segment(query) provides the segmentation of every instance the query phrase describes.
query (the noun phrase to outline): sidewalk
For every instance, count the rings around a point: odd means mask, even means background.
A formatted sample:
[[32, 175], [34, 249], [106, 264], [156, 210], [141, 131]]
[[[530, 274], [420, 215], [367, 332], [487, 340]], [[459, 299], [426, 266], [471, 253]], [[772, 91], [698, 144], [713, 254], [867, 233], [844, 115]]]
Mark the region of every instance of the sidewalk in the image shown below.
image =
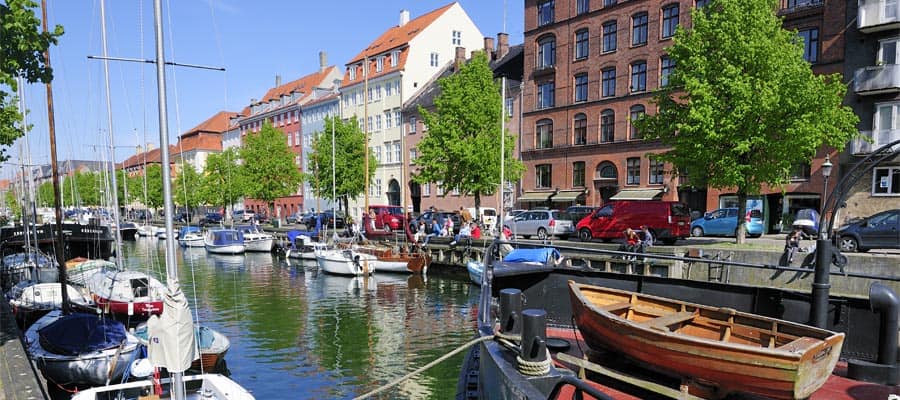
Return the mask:
[[1, 301], [0, 306], [0, 400], [48, 399], [43, 381], [36, 369], [32, 367], [19, 336], [18, 329], [9, 305], [6, 301]]

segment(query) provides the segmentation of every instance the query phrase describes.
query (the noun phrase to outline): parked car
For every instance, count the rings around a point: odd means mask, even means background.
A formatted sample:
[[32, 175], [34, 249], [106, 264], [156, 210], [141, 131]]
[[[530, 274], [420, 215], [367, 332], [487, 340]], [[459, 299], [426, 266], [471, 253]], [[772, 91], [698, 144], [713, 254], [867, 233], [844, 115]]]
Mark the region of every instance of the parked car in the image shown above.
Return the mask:
[[345, 227], [345, 218], [339, 214], [335, 217], [333, 211], [329, 210], [318, 213], [309, 213], [303, 216], [301, 222], [309, 231], [315, 227], [317, 215], [322, 215], [322, 224], [332, 229], [335, 225], [339, 230]]
[[237, 210], [233, 212], [233, 221], [239, 221], [246, 222], [252, 220], [255, 215], [253, 211], [249, 210]]
[[[736, 236], [738, 208], [722, 208], [705, 213], [703, 217], [695, 220], [691, 222], [691, 235], [695, 237], [710, 236]], [[760, 210], [749, 210], [744, 218], [745, 222], [746, 234], [750, 237], [760, 237], [764, 232], [764, 228], [762, 218], [762, 214]]]
[[495, 208], [483, 206], [479, 208], [480, 215], [476, 213], [475, 207], [469, 207], [468, 210], [473, 217], [481, 222], [487, 232], [493, 231], [497, 223], [497, 212]]
[[900, 249], [900, 208], [884, 211], [840, 227], [837, 232], [838, 244], [842, 251], [852, 252], [854, 251], [865, 252], [871, 249]]
[[369, 210], [375, 213], [375, 225], [376, 229], [383, 229], [387, 231], [398, 230], [402, 230], [405, 218], [404, 217], [403, 208], [399, 206], [377, 205], [370, 205]]
[[650, 200], [618, 200], [608, 202], [601, 207], [578, 222], [576, 228], [579, 237], [583, 242], [598, 238], [605, 242], [623, 238], [623, 233], [626, 228], [638, 229], [641, 225], [647, 225], [656, 240], [672, 245], [678, 239], [683, 239], [688, 237], [690, 233], [690, 208], [682, 202]]
[[431, 233], [430, 230], [431, 226], [430, 222], [435, 218], [442, 220], [446, 218], [451, 218], [454, 225], [454, 234], [458, 234], [461, 226], [461, 219], [458, 213], [447, 211], [434, 211], [428, 210], [413, 220], [410, 224], [410, 230], [412, 233], [416, 233], [420, 222], [425, 222], [426, 229], [426, 233]]
[[569, 206], [565, 211], [571, 221], [573, 221], [573, 224], [577, 224], [581, 219], [590, 214], [597, 209], [597, 207], [587, 206]]
[[532, 210], [521, 213], [506, 223], [514, 235], [518, 235], [527, 239], [532, 236], [536, 236], [542, 240], [546, 239], [551, 236], [556, 236], [561, 239], [565, 239], [576, 232], [572, 221], [566, 218], [563, 212], [556, 210]]
[[504, 224], [509, 221], [513, 220], [515, 216], [527, 211], [529, 210], [519, 209], [514, 209], [509, 211], [504, 215]]
[[289, 224], [296, 224], [302, 220], [304, 214], [300, 212], [296, 212], [289, 215], [285, 218], [286, 223]]
[[221, 223], [223, 218], [221, 213], [216, 212], [209, 212], [203, 217], [199, 220], [199, 226], [206, 226], [212, 224], [217, 224]]

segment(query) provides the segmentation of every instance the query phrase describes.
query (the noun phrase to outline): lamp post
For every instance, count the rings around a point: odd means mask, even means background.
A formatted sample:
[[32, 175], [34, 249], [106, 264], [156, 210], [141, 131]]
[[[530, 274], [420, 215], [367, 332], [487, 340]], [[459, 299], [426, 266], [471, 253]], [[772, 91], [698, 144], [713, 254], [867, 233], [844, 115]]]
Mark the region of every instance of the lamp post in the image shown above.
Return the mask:
[[810, 312], [810, 323], [820, 328], [827, 328], [828, 306], [828, 300], [830, 289], [830, 268], [833, 250], [828, 239], [828, 231], [827, 224], [823, 223], [824, 214], [827, 210], [826, 206], [827, 196], [827, 185], [833, 166], [827, 153], [825, 160], [821, 167], [824, 180], [824, 185], [822, 205], [822, 211], [820, 216], [818, 237], [816, 241], [816, 261], [814, 277], [814, 281], [812, 285], [812, 302]]

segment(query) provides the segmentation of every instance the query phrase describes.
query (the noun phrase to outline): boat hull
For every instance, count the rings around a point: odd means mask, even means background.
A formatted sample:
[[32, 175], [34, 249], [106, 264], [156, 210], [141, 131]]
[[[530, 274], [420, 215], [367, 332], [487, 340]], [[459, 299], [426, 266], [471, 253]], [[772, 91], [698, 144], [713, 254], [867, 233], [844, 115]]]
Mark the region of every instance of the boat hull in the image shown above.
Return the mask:
[[223, 245], [219, 246], [215, 245], [211, 245], [207, 243], [205, 246], [207, 252], [215, 254], [243, 254], [246, 250], [244, 244]]
[[[569, 285], [573, 310], [579, 330], [590, 347], [615, 351], [670, 375], [690, 379], [713, 386], [722, 394], [744, 392], [780, 399], [807, 398], [826, 382], [839, 358], [844, 335], [815, 328], [734, 311], [674, 301], [658, 297], [573, 283]], [[608, 301], [602, 305], [597, 304], [600, 293], [620, 294], [617, 301]], [[771, 335], [756, 326], [777, 327]], [[681, 311], [668, 309], [679, 304]], [[719, 316], [725, 318], [726, 323], [719, 323]], [[711, 335], [720, 336], [712, 340]]]
[[245, 234], [245, 238], [244, 245], [246, 251], [259, 252], [271, 252], [274, 244], [274, 238], [269, 238], [248, 240]]
[[482, 282], [483, 269], [483, 265], [479, 262], [475, 261], [468, 261], [466, 265], [467, 271], [471, 282], [475, 284], [480, 286]]
[[182, 247], [193, 248], [200, 248], [205, 247], [204, 240], [201, 236], [200, 238], [191, 238], [179, 239], [179, 243]]
[[[368, 275], [374, 272], [374, 267], [373, 262], [377, 260], [375, 256], [353, 252], [349, 250], [334, 250], [322, 252], [317, 255], [317, 263], [319, 267], [323, 272], [336, 275], [344, 275], [351, 276]], [[354, 260], [358, 255], [359, 261]]]

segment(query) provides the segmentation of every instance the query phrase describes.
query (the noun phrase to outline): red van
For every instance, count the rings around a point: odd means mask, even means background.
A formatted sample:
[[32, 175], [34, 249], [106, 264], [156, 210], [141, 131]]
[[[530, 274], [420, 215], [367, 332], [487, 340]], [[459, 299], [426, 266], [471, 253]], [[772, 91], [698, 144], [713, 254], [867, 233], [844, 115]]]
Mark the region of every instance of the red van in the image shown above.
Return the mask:
[[375, 227], [378, 229], [383, 229], [386, 231], [393, 231], [402, 230], [404, 218], [402, 207], [398, 206], [380, 205], [370, 205], [368, 209], [375, 214]]
[[641, 201], [622, 200], [608, 202], [598, 209], [580, 220], [576, 226], [576, 233], [581, 241], [589, 241], [596, 238], [606, 242], [624, 237], [625, 228], [631, 228], [637, 230], [643, 225], [647, 225], [655, 239], [666, 244], [673, 244], [678, 239], [684, 239], [690, 236], [690, 209], [685, 203], [670, 201]]

